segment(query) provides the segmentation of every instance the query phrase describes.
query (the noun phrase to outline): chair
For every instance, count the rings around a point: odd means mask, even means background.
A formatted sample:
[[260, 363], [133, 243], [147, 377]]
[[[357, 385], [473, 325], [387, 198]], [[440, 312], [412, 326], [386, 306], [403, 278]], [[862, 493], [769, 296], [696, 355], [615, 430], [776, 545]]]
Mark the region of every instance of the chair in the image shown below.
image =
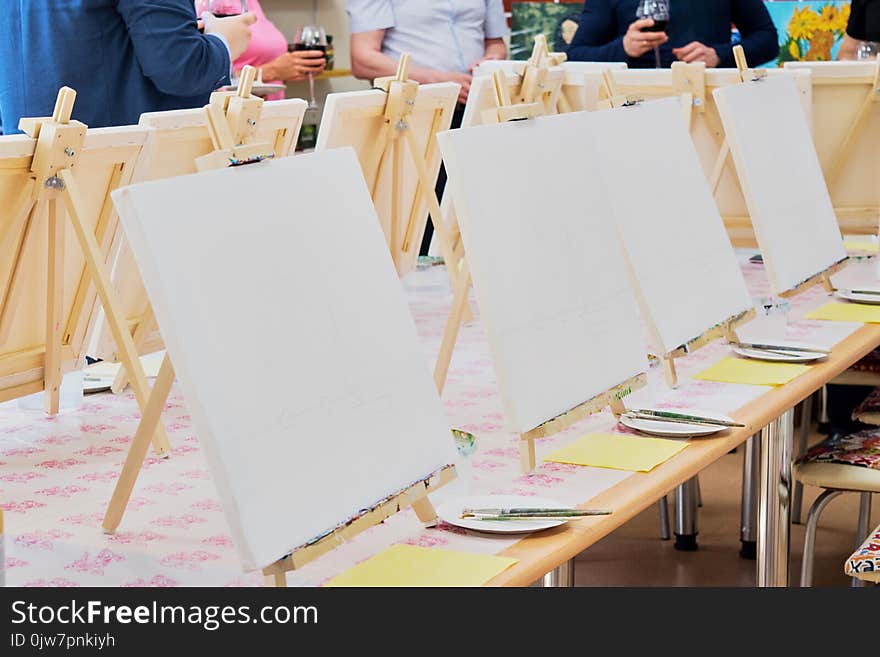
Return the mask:
[[871, 582], [875, 584], [880, 584], [880, 525], [868, 536], [865, 541], [847, 561], [845, 571], [847, 575], [865, 582]]
[[[797, 461], [794, 470], [795, 478], [805, 485], [813, 485], [825, 489], [811, 506], [807, 518], [801, 580], [801, 586], [809, 587], [812, 583], [816, 530], [820, 516], [831, 500], [847, 492], [860, 494], [860, 508], [855, 546], [859, 546], [867, 535], [870, 527], [872, 493], [880, 493], [880, 429], [872, 429], [844, 436], [835, 436], [824, 441], [810, 450]], [[853, 586], [861, 585], [861, 580], [853, 580]]]

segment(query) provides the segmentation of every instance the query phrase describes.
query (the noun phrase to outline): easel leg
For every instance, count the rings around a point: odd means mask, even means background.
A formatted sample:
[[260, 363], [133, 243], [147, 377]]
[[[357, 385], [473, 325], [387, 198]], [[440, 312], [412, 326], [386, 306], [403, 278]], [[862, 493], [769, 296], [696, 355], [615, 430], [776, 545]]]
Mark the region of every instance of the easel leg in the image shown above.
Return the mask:
[[432, 527], [436, 525], [437, 521], [437, 513], [432, 503], [428, 497], [424, 496], [411, 504], [419, 520], [427, 527]]
[[118, 528], [140, 471], [150, 443], [150, 439], [159, 423], [164, 406], [170, 393], [174, 378], [174, 371], [167, 353], [164, 358], [155, 384], [135, 435], [106, 512], [103, 523], [104, 533], [113, 533]]
[[[459, 232], [458, 237], [453, 241], [455, 244], [453, 251], [453, 262], [446, 265], [452, 285], [453, 290], [457, 289], [459, 280], [462, 275], [462, 270], [464, 266], [464, 246]], [[469, 324], [474, 321], [474, 316], [469, 302], [465, 307], [462, 319], [462, 324]], [[452, 216], [453, 220], [457, 222], [453, 207]], [[457, 225], [456, 232], [458, 232]]]
[[399, 270], [400, 265], [398, 255], [399, 245], [400, 209], [400, 196], [402, 183], [401, 151], [398, 138], [394, 138], [391, 143], [392, 153], [392, 174], [391, 197], [391, 219], [389, 236], [391, 247], [391, 252], [395, 267]]
[[280, 588], [286, 588], [287, 584], [286, 573], [275, 573], [277, 574], [264, 575], [264, 583], [265, 587]]
[[[133, 335], [133, 341], [139, 353], [142, 346], [150, 332], [155, 328], [155, 318], [151, 307], [149, 304], [147, 309], [140, 319]], [[111, 386], [111, 391], [115, 394], [121, 394], [125, 389], [129, 382], [129, 375], [124, 366], [121, 366]]]
[[671, 356], [662, 357], [662, 363], [666, 382], [669, 387], [673, 388], [677, 388], [678, 380], [674, 360]]
[[458, 285], [454, 292], [452, 307], [446, 325], [434, 372], [434, 380], [438, 393], [442, 394], [448, 374], [454, 349], [462, 322], [462, 316], [468, 304], [468, 294], [471, 282], [471, 278], [466, 261], [458, 280]]
[[[120, 353], [120, 359], [123, 365], [130, 373], [132, 386], [141, 411], [145, 415], [150, 395], [150, 390], [130, 332], [121, 312], [121, 305], [104, 265], [95, 236], [86, 227], [79, 214], [80, 200], [76, 183], [69, 170], [59, 172], [65, 186], [63, 196], [68, 216], [72, 224], [85, 259], [86, 265], [100, 296], [107, 320]], [[156, 454], [162, 456], [170, 453], [170, 444], [161, 423], [157, 423], [153, 443]]]
[[522, 437], [520, 443], [520, 449], [521, 471], [524, 473], [529, 473], [535, 470], [536, 464], [536, 455], [534, 439]]
[[726, 139], [723, 142], [711, 174], [709, 181], [711, 190], [714, 196], [716, 194], [730, 151], [729, 144]]
[[46, 329], [45, 333], [46, 345], [44, 368], [44, 402], [45, 412], [51, 416], [57, 415], [59, 411], [60, 388], [62, 377], [61, 350], [62, 335], [64, 252], [64, 219], [58, 217], [57, 199], [52, 198], [47, 201], [48, 227], [47, 297], [46, 310]]

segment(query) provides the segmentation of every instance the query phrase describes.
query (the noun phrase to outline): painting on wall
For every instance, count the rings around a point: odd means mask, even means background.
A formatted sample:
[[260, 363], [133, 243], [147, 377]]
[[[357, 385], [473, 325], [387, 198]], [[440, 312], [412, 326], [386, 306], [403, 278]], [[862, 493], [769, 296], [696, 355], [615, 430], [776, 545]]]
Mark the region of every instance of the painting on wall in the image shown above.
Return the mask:
[[527, 60], [532, 51], [535, 36], [543, 33], [547, 38], [550, 49], [555, 52], [565, 51], [575, 34], [583, 5], [583, 0], [576, 0], [572, 2], [513, 2], [511, 8], [511, 24], [510, 57], [517, 60]]
[[829, 61], [835, 59], [846, 28], [850, 13], [850, 1], [821, 0], [801, 2], [767, 2], [766, 5], [778, 32], [779, 46], [779, 54], [776, 62], [770, 62], [768, 66], [781, 66], [788, 61]]

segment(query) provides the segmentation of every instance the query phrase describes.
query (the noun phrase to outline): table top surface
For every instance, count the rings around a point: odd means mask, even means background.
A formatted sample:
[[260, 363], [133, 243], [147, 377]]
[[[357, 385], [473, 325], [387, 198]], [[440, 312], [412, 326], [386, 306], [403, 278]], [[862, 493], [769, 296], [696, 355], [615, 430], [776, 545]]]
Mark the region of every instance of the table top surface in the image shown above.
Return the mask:
[[[437, 492], [435, 502], [465, 494], [498, 493], [550, 497], [568, 504], [614, 509], [613, 515], [587, 519], [523, 538], [469, 533], [442, 523], [432, 530], [421, 527], [411, 510], [399, 514], [289, 576], [291, 585], [317, 585], [392, 544], [402, 543], [516, 557], [518, 563], [491, 581], [491, 585], [527, 585], [581, 552], [732, 449], [880, 345], [880, 326], [799, 320], [807, 311], [828, 301], [825, 291], [817, 287], [792, 300], [787, 336], [835, 346], [831, 356], [788, 384], [777, 388], [715, 383], [690, 378], [731, 351], [718, 341], [678, 361], [680, 385], [675, 391], [666, 388], [659, 368], [650, 368], [648, 388], [635, 393], [631, 403], [673, 408], [696, 407], [729, 413], [748, 427], [689, 442], [688, 448], [647, 474], [540, 462], [548, 452], [590, 432], [633, 433], [617, 424], [609, 412], [598, 413], [559, 434], [537, 441], [539, 467], [529, 476], [519, 473], [519, 437], [506, 430], [485, 333], [478, 321], [462, 329], [443, 400], [452, 425], [477, 435], [477, 452], [459, 464], [460, 478]], [[84, 405], [49, 420], [38, 411], [21, 410], [17, 401], [0, 405], [0, 506], [6, 513], [8, 584], [13, 585], [261, 585], [259, 573], [242, 574], [217, 495], [181, 394], [176, 388], [163, 417], [174, 449], [170, 462], [148, 457], [123, 524], [116, 536], [106, 537], [100, 532], [100, 521], [139, 416], [132, 394], [88, 396]], [[451, 299], [445, 269], [435, 267], [414, 272], [404, 282], [429, 365], [436, 355]], [[767, 296], [763, 267], [739, 253], [753, 297]], [[844, 271], [862, 282], [874, 277], [874, 264], [865, 260]]]

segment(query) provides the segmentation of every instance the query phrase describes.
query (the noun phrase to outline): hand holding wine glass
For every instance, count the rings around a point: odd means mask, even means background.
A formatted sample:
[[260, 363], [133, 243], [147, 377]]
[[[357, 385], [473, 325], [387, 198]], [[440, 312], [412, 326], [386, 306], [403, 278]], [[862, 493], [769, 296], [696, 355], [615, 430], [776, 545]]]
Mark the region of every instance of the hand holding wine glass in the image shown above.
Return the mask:
[[197, 17], [203, 22], [205, 34], [215, 33], [221, 34], [225, 39], [229, 47], [231, 57], [230, 68], [230, 78], [234, 78], [234, 70], [232, 62], [245, 52], [249, 44], [251, 36], [251, 26], [256, 20], [256, 15], [248, 13], [247, 0], [195, 0], [194, 4]]
[[[636, 41], [635, 50], [642, 50], [642, 54], [647, 51], [648, 47], [653, 48], [655, 56], [655, 63], [657, 68], [661, 68], [661, 63], [659, 51], [659, 46], [668, 41], [667, 30], [670, 17], [669, 0], [640, 0], [636, 14], [637, 21], [630, 26], [629, 34], [637, 24], [641, 23], [637, 29], [638, 35], [633, 40], [631, 36], [631, 42]], [[657, 34], [663, 35], [658, 39]]]
[[[316, 55], [320, 54], [322, 57], [326, 54], [327, 44], [326, 34], [323, 27], [310, 25], [305, 25], [298, 30], [294, 41], [293, 52], [310, 51]], [[310, 71], [308, 74], [310, 90], [310, 98], [309, 107], [314, 108], [318, 107], [314, 91], [314, 74]]]

